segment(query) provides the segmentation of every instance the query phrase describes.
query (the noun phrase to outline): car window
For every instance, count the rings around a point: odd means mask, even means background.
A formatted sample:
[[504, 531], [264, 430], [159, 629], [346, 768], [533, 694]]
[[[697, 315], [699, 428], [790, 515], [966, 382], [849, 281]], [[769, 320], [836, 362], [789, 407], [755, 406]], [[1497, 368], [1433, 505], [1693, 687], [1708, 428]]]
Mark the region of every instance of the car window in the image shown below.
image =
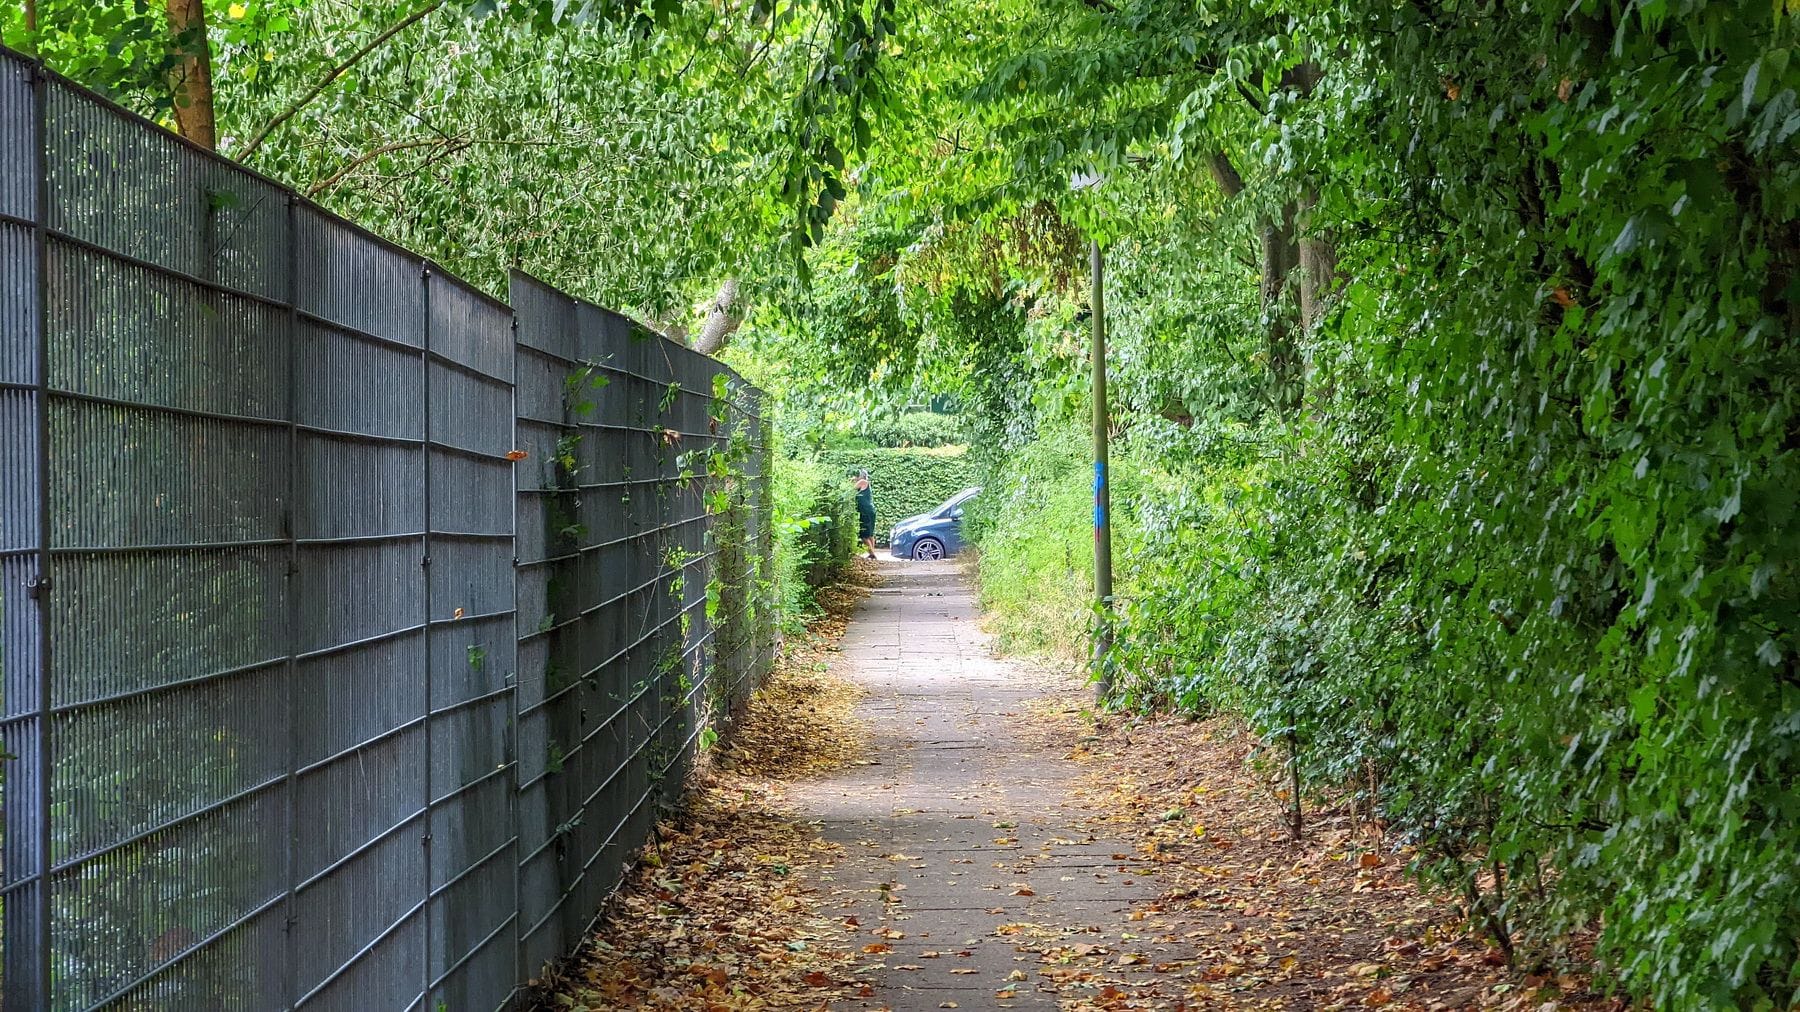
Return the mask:
[[980, 488], [974, 488], [959, 493], [948, 500], [934, 512], [934, 516], [943, 517], [949, 516], [979, 493]]

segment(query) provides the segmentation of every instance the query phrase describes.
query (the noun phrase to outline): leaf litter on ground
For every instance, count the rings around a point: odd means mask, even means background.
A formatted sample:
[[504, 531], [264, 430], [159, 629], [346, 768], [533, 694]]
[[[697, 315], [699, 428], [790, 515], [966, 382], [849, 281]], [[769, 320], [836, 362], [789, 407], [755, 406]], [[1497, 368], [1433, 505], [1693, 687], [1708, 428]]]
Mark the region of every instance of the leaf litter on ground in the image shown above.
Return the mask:
[[604, 908], [587, 945], [537, 984], [531, 1008], [569, 1012], [750, 1012], [828, 1009], [841, 999], [870, 991], [849, 967], [853, 958], [843, 924], [820, 916], [811, 874], [836, 862], [840, 848], [821, 839], [816, 826], [792, 817], [785, 804], [784, 782], [863, 761], [865, 735], [853, 713], [861, 690], [829, 673], [825, 658], [836, 649], [855, 605], [878, 580], [873, 567], [858, 564], [843, 583], [819, 592], [820, 611], [799, 635], [788, 637], [777, 666], [715, 750], [701, 758], [689, 788]]
[[[1065, 1012], [1108, 1010], [1384, 1009], [1423, 1012], [1457, 1009], [1499, 1009], [1533, 1012], [1622, 1010], [1624, 1002], [1592, 992], [1581, 975], [1517, 972], [1469, 926], [1453, 899], [1427, 890], [1405, 875], [1411, 852], [1382, 837], [1379, 824], [1342, 807], [1308, 811], [1302, 840], [1294, 842], [1287, 822], [1288, 800], [1253, 770], [1254, 737], [1228, 717], [1093, 715], [1086, 694], [1068, 693], [1041, 699], [1026, 720], [1028, 735], [1085, 767], [1077, 789], [1095, 839], [1118, 840], [1116, 872], [1157, 879], [1161, 892], [1126, 915], [1142, 936], [1186, 956], [1153, 967], [1159, 980], [1149, 989], [1121, 971], [1122, 959], [1103, 947], [1062, 946], [1045, 949], [1046, 973], [1059, 987]], [[1180, 978], [1180, 997], [1170, 1001], [1170, 978]]]

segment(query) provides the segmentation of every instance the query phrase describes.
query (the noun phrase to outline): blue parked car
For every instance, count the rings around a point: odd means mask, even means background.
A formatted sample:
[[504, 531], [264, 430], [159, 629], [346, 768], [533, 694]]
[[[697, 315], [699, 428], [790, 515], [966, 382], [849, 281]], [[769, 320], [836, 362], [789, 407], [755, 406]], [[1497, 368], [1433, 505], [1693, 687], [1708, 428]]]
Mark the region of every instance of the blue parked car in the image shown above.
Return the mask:
[[954, 554], [965, 545], [960, 530], [964, 504], [981, 491], [980, 487], [972, 487], [959, 492], [931, 512], [907, 518], [896, 523], [890, 532], [890, 552], [893, 557], [926, 560], [940, 559]]

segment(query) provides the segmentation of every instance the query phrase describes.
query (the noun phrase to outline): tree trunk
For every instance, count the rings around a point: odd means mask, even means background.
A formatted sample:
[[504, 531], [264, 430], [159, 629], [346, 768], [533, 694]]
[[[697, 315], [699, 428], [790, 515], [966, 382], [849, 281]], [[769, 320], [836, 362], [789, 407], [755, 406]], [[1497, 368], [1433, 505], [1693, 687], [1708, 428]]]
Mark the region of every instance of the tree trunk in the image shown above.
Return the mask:
[[706, 319], [692, 346], [696, 350], [708, 355], [716, 355], [723, 349], [743, 321], [739, 304], [739, 282], [735, 279], [728, 279], [722, 283], [708, 309]]
[[[1267, 217], [1259, 224], [1260, 264], [1260, 297], [1273, 404], [1287, 418], [1296, 415], [1305, 403], [1311, 372], [1310, 360], [1302, 353], [1303, 339], [1322, 317], [1336, 263], [1335, 248], [1329, 237], [1315, 230], [1311, 218], [1317, 204], [1317, 191], [1308, 187], [1298, 200], [1285, 202], [1278, 217]], [[1229, 200], [1244, 190], [1244, 180], [1224, 153], [1212, 153], [1207, 164], [1214, 180]], [[1283, 73], [1280, 88], [1303, 96], [1310, 95], [1323, 77], [1318, 65], [1309, 60]]]
[[203, 0], [166, 0], [171, 46], [172, 65], [168, 74], [173, 110], [178, 132], [184, 137], [209, 150], [216, 149], [217, 143], [209, 43]]
[[[1298, 320], [1303, 334], [1316, 317], [1317, 304], [1330, 268], [1313, 283], [1302, 270], [1298, 285], [1287, 283], [1298, 267], [1331, 263], [1336, 259], [1328, 244], [1298, 239], [1297, 220], [1304, 209], [1310, 209], [1316, 197], [1303, 204], [1291, 202], [1283, 206], [1280, 219], [1266, 218], [1259, 224], [1260, 274], [1259, 290], [1265, 336], [1265, 355], [1270, 375], [1271, 401], [1284, 416], [1295, 415], [1303, 401], [1306, 378], [1294, 325]], [[1227, 155], [1216, 151], [1207, 159], [1210, 175], [1228, 200], [1237, 196], [1246, 188], [1243, 179]], [[1297, 287], [1302, 305], [1298, 315], [1294, 311], [1290, 290]]]
[[1298, 209], [1298, 226], [1300, 234], [1298, 249], [1300, 320], [1303, 331], [1311, 332], [1322, 317], [1336, 269], [1336, 252], [1334, 240], [1317, 225], [1315, 218], [1318, 196], [1316, 191], [1310, 190], [1302, 196]]
[[1295, 318], [1288, 279], [1300, 261], [1300, 250], [1295, 233], [1296, 204], [1288, 203], [1282, 209], [1280, 220], [1266, 218], [1260, 226], [1261, 258], [1260, 296], [1265, 332], [1265, 351], [1271, 378], [1272, 401], [1283, 416], [1292, 416], [1301, 405], [1303, 393], [1299, 346], [1294, 330]]
[[[1325, 313], [1335, 279], [1337, 260], [1335, 241], [1316, 221], [1318, 193], [1309, 189], [1301, 198], [1298, 219], [1299, 232], [1297, 281], [1299, 290], [1299, 319], [1303, 335], [1313, 335]], [[1302, 382], [1312, 409], [1321, 409], [1331, 398], [1331, 391], [1318, 383], [1312, 354], [1309, 349], [1304, 360]]]
[[1209, 157], [1208, 166], [1215, 183], [1220, 187], [1227, 199], [1235, 197], [1244, 190], [1244, 183], [1241, 176], [1227, 155], [1222, 152], [1216, 152]]

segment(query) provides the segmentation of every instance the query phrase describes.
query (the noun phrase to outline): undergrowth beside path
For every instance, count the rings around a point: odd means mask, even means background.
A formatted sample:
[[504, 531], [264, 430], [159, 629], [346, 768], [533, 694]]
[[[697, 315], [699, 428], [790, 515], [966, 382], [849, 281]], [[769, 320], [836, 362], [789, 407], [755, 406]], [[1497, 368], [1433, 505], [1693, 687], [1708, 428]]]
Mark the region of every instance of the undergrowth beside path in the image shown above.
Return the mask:
[[836, 862], [840, 848], [821, 839], [815, 826], [794, 818], [785, 803], [784, 782], [860, 761], [863, 732], [853, 713], [858, 689], [828, 674], [826, 658], [836, 650], [856, 603], [874, 582], [873, 570], [852, 568], [845, 582], [818, 592], [819, 613], [801, 635], [789, 638], [777, 669], [749, 702], [735, 729], [697, 772], [680, 808], [660, 825], [654, 841], [605, 908], [589, 944], [552, 977], [540, 982], [535, 1009], [565, 1012], [747, 1012], [824, 1009], [858, 985], [845, 982], [843, 930], [836, 922], [819, 916], [811, 873]]

